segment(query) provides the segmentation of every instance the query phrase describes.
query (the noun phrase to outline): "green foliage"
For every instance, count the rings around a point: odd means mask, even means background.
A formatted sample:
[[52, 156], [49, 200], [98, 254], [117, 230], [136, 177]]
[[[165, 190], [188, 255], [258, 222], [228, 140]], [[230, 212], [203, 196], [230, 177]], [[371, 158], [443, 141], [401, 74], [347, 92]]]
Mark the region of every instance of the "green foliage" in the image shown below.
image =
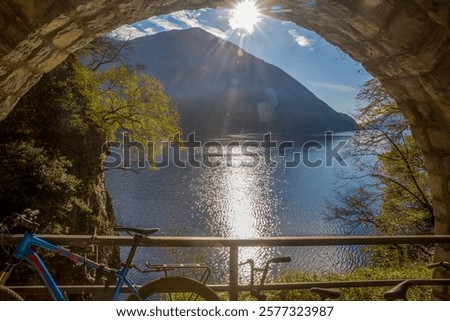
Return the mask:
[[357, 116], [359, 121], [360, 131], [356, 136], [356, 144], [358, 152], [362, 155], [372, 155], [377, 157], [377, 161], [374, 166], [364, 165], [364, 160], [360, 160], [360, 168], [367, 170], [370, 176], [375, 179], [381, 191], [381, 206], [374, 223], [379, 230], [386, 234], [430, 234], [433, 230], [433, 210], [431, 204], [431, 195], [428, 183], [428, 176], [421, 151], [411, 135], [409, 125], [396, 104], [378, 80], [372, 79], [365, 83], [357, 98], [366, 105], [358, 109]]
[[[357, 98], [365, 105], [358, 109], [356, 117], [359, 122], [359, 130], [354, 136], [353, 150], [349, 151], [349, 156], [354, 158], [361, 172], [359, 177], [363, 177], [364, 182], [358, 181], [358, 176], [349, 178], [357, 182], [352, 188], [340, 194], [340, 204], [330, 204], [329, 218], [344, 220], [350, 224], [367, 226], [376, 234], [388, 235], [415, 234], [432, 234], [434, 226], [434, 218], [427, 172], [425, 167], [422, 153], [412, 137], [409, 126], [395, 102], [375, 78], [366, 83]], [[423, 263], [429, 260], [433, 249], [424, 245], [382, 245], [363, 248], [371, 259], [368, 267], [356, 269], [345, 275], [330, 275], [322, 276], [305, 274], [299, 275], [294, 274], [284, 277], [307, 281], [330, 280], [334, 281], [376, 279], [416, 279], [431, 278], [431, 273]], [[342, 300], [383, 300], [383, 294], [388, 288], [356, 288], [342, 289]], [[429, 300], [431, 291], [430, 287], [414, 287], [408, 291], [408, 300]], [[304, 300], [317, 299], [308, 291], [293, 291], [291, 292], [280, 292], [278, 298], [292, 300]]]
[[[88, 119], [83, 118], [79, 108], [65, 108], [67, 93], [81, 101], [76, 88], [70, 87], [67, 80], [71, 77], [72, 61], [69, 60], [41, 79], [38, 84], [27, 93], [3, 122], [0, 128], [0, 137], [8, 143], [2, 150], [3, 163], [0, 170], [7, 174], [0, 176], [0, 184], [3, 188], [0, 193], [1, 217], [15, 211], [21, 212], [24, 208], [40, 209], [39, 221], [41, 225], [40, 232], [53, 233], [88, 233], [98, 213], [93, 195], [93, 184], [101, 173], [100, 147], [105, 140]], [[19, 156], [22, 162], [16, 162]]]
[[[408, 123], [401, 113], [397, 105], [378, 80], [373, 79], [365, 83], [357, 98], [364, 105], [357, 110], [355, 117], [358, 119], [359, 130], [354, 136], [352, 146], [348, 153], [355, 161], [360, 171], [359, 175], [346, 177], [354, 181], [352, 187], [340, 194], [338, 203], [329, 203], [328, 218], [342, 220], [355, 226], [363, 226], [377, 234], [432, 234], [434, 227], [434, 218], [427, 172], [425, 167], [422, 153], [412, 137]], [[384, 259], [386, 252], [393, 251], [390, 255], [397, 254], [397, 250], [410, 256], [411, 259], [427, 259], [431, 253], [430, 249], [424, 246], [399, 246], [371, 251], [372, 259], [379, 264], [390, 261]]]
[[0, 201], [3, 209], [10, 209], [10, 211], [23, 208], [39, 208], [42, 213], [40, 222], [42, 226], [41, 232], [62, 233], [67, 232], [67, 224], [70, 219], [70, 214], [82, 209], [87, 211], [87, 204], [76, 194], [82, 182], [69, 172], [72, 163], [63, 156], [50, 155], [45, 149], [33, 146], [33, 142], [24, 142], [20, 143], [4, 144], [0, 146]]
[[[0, 126], [0, 138], [3, 143], [0, 147], [0, 219], [15, 211], [20, 212], [26, 208], [40, 209], [38, 220], [41, 225], [39, 233], [74, 234], [90, 234], [93, 227], [98, 227], [98, 233], [109, 233], [114, 222], [111, 202], [104, 185], [103, 163], [105, 156], [102, 148], [107, 140], [114, 139], [117, 131], [128, 131], [133, 139], [157, 142], [178, 132], [178, 115], [171, 101], [164, 93], [161, 83], [150, 76], [141, 76], [134, 70], [120, 67], [101, 72], [96, 68], [92, 70], [80, 64], [77, 57], [71, 55], [67, 60], [42, 78], [20, 101]], [[83, 281], [84, 272], [68, 272], [69, 262], [63, 263], [52, 257], [48, 262], [54, 276], [59, 277], [67, 284]], [[11, 277], [9, 281], [18, 283], [35, 282], [31, 276], [27, 279], [19, 272]], [[112, 250], [101, 254], [101, 259], [111, 262], [116, 258]], [[0, 262], [3, 262], [3, 253], [0, 253]], [[117, 52], [112, 53], [111, 58], [116, 57]]]
[[428, 184], [428, 174], [425, 169], [422, 154], [419, 148], [410, 135], [407, 135], [403, 144], [398, 144], [385, 153], [381, 159], [382, 169], [384, 176], [380, 178], [384, 186], [384, 193], [382, 199], [381, 212], [377, 219], [382, 230], [385, 234], [428, 234], [433, 231], [434, 221], [433, 211], [431, 205], [431, 193]]
[[[165, 94], [160, 82], [149, 76], [141, 76], [135, 71], [122, 67], [112, 68], [103, 72], [91, 70], [78, 62], [76, 57], [72, 56], [63, 63], [41, 79], [18, 104], [0, 126], [0, 136], [10, 143], [3, 148], [1, 172], [6, 174], [0, 177], [0, 206], [2, 210], [1, 216], [30, 207], [41, 209], [45, 232], [54, 233], [88, 233], [93, 226], [99, 226], [104, 217], [98, 217], [102, 211], [100, 202], [105, 202], [98, 185], [102, 180], [103, 170], [102, 165], [105, 155], [101, 155], [103, 143], [114, 138], [119, 130], [128, 131], [131, 137], [144, 142], [151, 141], [157, 142], [170, 136], [179, 131], [177, 112], [170, 100]], [[16, 154], [21, 156], [28, 167], [16, 162]]]
[[157, 143], [163, 139], [167, 139], [179, 132], [177, 112], [169, 97], [165, 94], [162, 83], [151, 76], [139, 74], [136, 70], [131, 70], [123, 66], [110, 68], [102, 72], [94, 72], [86, 67], [76, 64], [74, 70], [74, 77], [71, 81], [72, 86], [80, 88], [82, 95], [86, 100], [86, 115], [105, 135], [108, 140], [113, 140], [116, 136], [118, 130], [124, 130], [130, 133], [132, 138], [145, 144], [149, 141]]

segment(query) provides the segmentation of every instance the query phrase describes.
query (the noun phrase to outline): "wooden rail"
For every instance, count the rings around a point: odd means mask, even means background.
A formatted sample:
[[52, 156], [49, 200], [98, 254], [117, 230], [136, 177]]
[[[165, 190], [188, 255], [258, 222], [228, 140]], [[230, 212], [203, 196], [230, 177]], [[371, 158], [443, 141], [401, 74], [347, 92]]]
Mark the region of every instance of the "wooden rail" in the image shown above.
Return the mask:
[[[339, 236], [297, 237], [278, 237], [243, 239], [233, 239], [217, 237], [182, 237], [152, 236], [145, 239], [141, 246], [158, 247], [222, 247], [229, 248], [229, 285], [211, 285], [213, 289], [219, 291], [228, 291], [230, 295], [230, 300], [237, 300], [238, 291], [245, 291], [249, 288], [238, 284], [238, 255], [240, 247], [281, 247], [316, 246], [328, 246], [410, 244], [450, 244], [450, 235], [405, 235], [401, 236]], [[102, 246], [131, 246], [133, 238], [129, 236], [104, 236], [78, 235], [37, 235], [52, 243], [65, 246], [79, 246], [93, 242]], [[295, 289], [306, 289], [314, 286], [327, 287], [355, 287], [392, 286], [403, 280], [367, 280], [365, 281], [331, 282], [312, 282], [298, 283], [268, 284], [264, 286], [264, 290]], [[80, 293], [84, 291], [103, 291], [103, 287], [91, 286], [61, 286], [67, 293]], [[450, 279], [441, 280], [435, 279], [433, 280], [412, 280], [415, 285], [427, 285], [450, 284]], [[39, 287], [15, 287], [15, 289], [22, 293], [40, 292]], [[11, 235], [12, 240], [17, 243], [23, 235]], [[0, 245], [2, 245], [3, 240], [0, 240]]]

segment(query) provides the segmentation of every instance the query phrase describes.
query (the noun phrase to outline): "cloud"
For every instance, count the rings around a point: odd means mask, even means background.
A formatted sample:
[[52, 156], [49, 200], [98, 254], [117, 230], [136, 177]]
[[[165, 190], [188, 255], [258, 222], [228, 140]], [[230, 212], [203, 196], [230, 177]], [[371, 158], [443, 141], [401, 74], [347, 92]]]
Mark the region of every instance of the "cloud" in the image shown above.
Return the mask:
[[150, 27], [148, 27], [144, 29], [145, 34], [148, 35], [152, 35], [157, 33], [157, 31]]
[[304, 47], [309, 47], [312, 45], [312, 41], [304, 36], [301, 35], [297, 33], [297, 31], [293, 29], [291, 29], [288, 31], [291, 36], [292, 36], [294, 40], [299, 46]]
[[197, 18], [199, 14], [194, 14], [187, 11], [178, 11], [180, 12], [176, 12], [169, 15], [170, 16], [174, 19], [183, 23], [188, 27], [190, 28], [201, 27], [201, 25], [197, 19]]
[[311, 85], [314, 86], [323, 88], [338, 92], [343, 93], [350, 93], [356, 91], [356, 88], [350, 86], [325, 82], [312, 82]]
[[219, 26], [212, 26], [198, 20], [198, 17], [205, 11], [201, 10], [193, 12], [188, 10], [171, 13], [171, 14], [156, 17], [152, 17], [132, 25], [125, 25], [111, 32], [109, 36], [124, 40], [133, 39], [166, 31], [175, 30], [179, 30], [191, 28], [201, 28], [210, 33], [218, 37], [226, 40], [230, 36]]
[[131, 25], [125, 25], [108, 34], [108, 36], [119, 39], [120, 40], [130, 40], [135, 38], [142, 37], [148, 35], [148, 33], [143, 32]]
[[189, 28], [201, 28], [210, 33], [214, 35], [223, 39], [227, 39], [228, 37], [226, 33], [222, 30], [216, 27], [209, 26], [201, 23], [197, 18], [201, 13], [201, 11], [194, 13], [190, 11], [181, 11], [170, 14], [172, 18], [185, 24]]
[[170, 30], [178, 30], [183, 29], [177, 24], [172, 22], [167, 20], [167, 19], [156, 17], [146, 20], [149, 22], [150, 22], [158, 27], [167, 31]]

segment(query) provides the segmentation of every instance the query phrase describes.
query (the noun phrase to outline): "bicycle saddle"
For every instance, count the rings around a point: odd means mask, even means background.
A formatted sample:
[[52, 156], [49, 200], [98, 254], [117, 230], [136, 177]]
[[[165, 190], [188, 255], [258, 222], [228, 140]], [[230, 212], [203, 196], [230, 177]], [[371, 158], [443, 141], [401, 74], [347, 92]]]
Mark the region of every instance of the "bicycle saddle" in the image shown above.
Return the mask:
[[126, 232], [130, 234], [132, 233], [139, 234], [145, 236], [158, 232], [161, 229], [157, 228], [141, 228], [123, 227], [116, 227], [115, 226], [114, 231], [121, 232]]
[[385, 292], [384, 295], [385, 300], [389, 301], [398, 300], [405, 300], [406, 298], [406, 294], [409, 288], [413, 285], [412, 282], [408, 281], [403, 281], [394, 287]]
[[336, 299], [340, 297], [340, 291], [335, 289], [331, 289], [315, 287], [313, 287], [309, 290], [313, 293], [318, 295], [322, 298]]

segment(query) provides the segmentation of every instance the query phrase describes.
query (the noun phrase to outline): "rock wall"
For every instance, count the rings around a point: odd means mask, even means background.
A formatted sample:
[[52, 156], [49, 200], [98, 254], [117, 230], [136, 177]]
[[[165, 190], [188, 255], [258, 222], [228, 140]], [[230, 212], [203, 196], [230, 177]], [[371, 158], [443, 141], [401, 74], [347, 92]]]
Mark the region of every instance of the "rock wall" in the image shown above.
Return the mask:
[[[450, 2], [445, 0], [319, 0], [277, 1], [267, 0], [259, 2], [263, 12], [276, 18], [292, 21], [316, 32], [358, 61], [388, 89], [412, 124], [413, 133], [424, 153], [429, 171], [436, 219], [436, 234], [450, 234], [450, 25]], [[38, 81], [42, 74], [51, 70], [65, 59], [67, 55], [82, 47], [94, 38], [121, 25], [156, 15], [168, 13], [183, 9], [195, 9], [220, 6], [231, 7], [234, 1], [171, 0], [12, 0], [0, 2], [0, 119], [4, 119], [19, 99]], [[436, 259], [450, 260], [450, 246], [442, 245], [437, 248]]]

